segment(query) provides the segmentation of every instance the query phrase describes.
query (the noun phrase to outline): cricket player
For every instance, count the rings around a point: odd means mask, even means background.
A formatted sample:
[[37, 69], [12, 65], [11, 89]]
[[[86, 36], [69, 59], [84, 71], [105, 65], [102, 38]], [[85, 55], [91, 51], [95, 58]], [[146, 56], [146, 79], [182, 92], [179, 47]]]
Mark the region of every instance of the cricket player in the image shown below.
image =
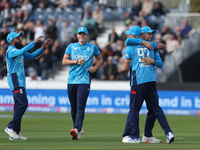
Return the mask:
[[[139, 128], [139, 112], [142, 106], [144, 100], [146, 101], [147, 107], [150, 112], [153, 113], [158, 120], [161, 126], [165, 132], [167, 139], [167, 143], [170, 143], [174, 141], [174, 136], [168, 124], [165, 116], [161, 108], [158, 103], [158, 96], [156, 88], [156, 81], [154, 68], [153, 63], [147, 63], [144, 58], [150, 58], [155, 60], [155, 55], [154, 51], [152, 51], [141, 45], [127, 45], [125, 65], [125, 69], [129, 69], [130, 67], [131, 77], [131, 82], [130, 105], [130, 110], [128, 114], [127, 121], [124, 133], [123, 134], [123, 138], [122, 142], [125, 143], [140, 143]], [[134, 38], [138, 38], [141, 34], [141, 30], [138, 26], [134, 26], [134, 30], [127, 32], [131, 32], [134, 36]], [[161, 141], [152, 136], [145, 136], [146, 138], [150, 138], [150, 140], [154, 140], [155, 143], [159, 143]], [[153, 49], [155, 49], [157, 45], [153, 44]]]
[[28, 102], [26, 92], [25, 74], [24, 65], [24, 59], [30, 59], [32, 60], [41, 55], [49, 45], [51, 41], [51, 39], [47, 39], [44, 43], [42, 47], [38, 50], [32, 53], [28, 53], [29, 50], [34, 47], [35, 44], [41, 41], [42, 36], [38, 37], [35, 41], [22, 48], [18, 48], [18, 45], [21, 45], [21, 37], [23, 33], [22, 32], [18, 33], [14, 32], [10, 32], [7, 37], [7, 41], [9, 44], [9, 46], [6, 53], [6, 58], [8, 75], [7, 79], [8, 83], [9, 86], [12, 91], [14, 100], [14, 109], [13, 118], [11, 122], [9, 123], [5, 129], [5, 131], [9, 136], [9, 140], [26, 140], [29, 138], [24, 137], [20, 134], [21, 128], [21, 120], [28, 106]]
[[[73, 122], [74, 127], [70, 132], [71, 135], [73, 140], [77, 140], [81, 139], [81, 136], [84, 132], [82, 128], [83, 124], [85, 109], [87, 100], [90, 90], [91, 77], [91, 73], [94, 73], [99, 67], [102, 64], [103, 60], [99, 50], [97, 46], [86, 42], [88, 37], [88, 30], [84, 27], [80, 27], [77, 32], [77, 34], [78, 42], [69, 44], [64, 55], [62, 63], [64, 65], [70, 65], [70, 67], [68, 79], [68, 84], [67, 88], [69, 100], [71, 105], [71, 114]], [[95, 56], [97, 60], [95, 66], [92, 66], [93, 60], [93, 56]]]

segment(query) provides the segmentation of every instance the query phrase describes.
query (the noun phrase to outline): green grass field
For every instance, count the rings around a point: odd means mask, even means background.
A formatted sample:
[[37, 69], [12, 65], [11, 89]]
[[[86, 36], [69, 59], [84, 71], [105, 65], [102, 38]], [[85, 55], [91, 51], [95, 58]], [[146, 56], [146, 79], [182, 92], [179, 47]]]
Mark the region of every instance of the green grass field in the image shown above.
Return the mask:
[[[71, 149], [76, 150], [80, 149], [87, 150], [128, 150], [139, 149], [146, 150], [153, 149], [151, 150], [184, 149], [200, 149], [200, 129], [199, 131], [200, 121], [199, 116], [167, 116], [168, 121], [174, 133], [175, 137], [175, 141], [171, 144], [167, 144], [164, 133], [157, 121], [153, 131], [155, 137], [162, 140], [162, 144], [148, 144], [144, 143], [136, 144], [125, 144], [121, 142], [126, 120], [127, 115], [121, 114], [86, 114], [84, 123], [83, 128], [85, 132], [82, 137], [82, 139], [77, 141], [73, 141], [69, 133], [72, 127], [72, 123], [70, 114], [58, 113], [45, 113], [27, 112], [23, 118], [22, 123], [22, 128], [21, 133], [25, 136], [29, 138], [27, 141], [9, 141], [8, 136], [4, 131], [4, 129], [8, 123], [12, 118], [12, 112], [0, 112], [0, 150], [62, 150]], [[141, 138], [144, 131], [145, 115], [140, 115], [140, 132]]]

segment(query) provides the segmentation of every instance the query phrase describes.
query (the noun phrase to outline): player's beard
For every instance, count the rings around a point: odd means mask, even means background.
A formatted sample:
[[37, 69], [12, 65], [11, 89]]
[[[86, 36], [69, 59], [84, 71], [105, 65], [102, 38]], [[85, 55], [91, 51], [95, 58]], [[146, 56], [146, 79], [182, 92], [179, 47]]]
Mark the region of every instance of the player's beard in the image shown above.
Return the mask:
[[23, 46], [21, 42], [19, 43], [15, 43], [15, 47], [18, 49], [24, 48], [23, 47]]

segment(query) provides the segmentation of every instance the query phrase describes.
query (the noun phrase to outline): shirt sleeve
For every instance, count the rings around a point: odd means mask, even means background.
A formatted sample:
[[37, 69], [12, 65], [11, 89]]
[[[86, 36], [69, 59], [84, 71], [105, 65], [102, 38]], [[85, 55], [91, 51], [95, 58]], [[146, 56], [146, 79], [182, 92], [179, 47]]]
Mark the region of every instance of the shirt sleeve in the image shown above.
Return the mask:
[[71, 56], [71, 45], [73, 44], [69, 44], [65, 52], [65, 55], [67, 55]]
[[141, 39], [132, 38], [128, 38], [126, 41], [126, 46], [135, 45], [141, 45], [142, 41]]
[[41, 47], [40, 49], [32, 53], [25, 52], [27, 53], [24, 54], [24, 58], [27, 59], [32, 60], [41, 55], [44, 51], [43, 47], [42, 49]]
[[153, 64], [157, 67], [161, 68], [163, 65], [163, 63], [161, 59], [158, 51], [154, 51], [154, 53], [155, 57], [154, 55], [155, 60], [155, 64]]
[[21, 49], [13, 48], [13, 49], [8, 51], [8, 58], [12, 58], [23, 54], [30, 50], [30, 49], [34, 47], [35, 43], [36, 42], [31, 42], [31, 43]]
[[97, 46], [96, 45], [92, 45], [94, 46], [94, 55], [96, 56], [100, 55], [100, 52]]
[[132, 53], [131, 53], [133, 50], [131, 46], [128, 46], [126, 50], [125, 59], [130, 60], [131, 60], [131, 57]]

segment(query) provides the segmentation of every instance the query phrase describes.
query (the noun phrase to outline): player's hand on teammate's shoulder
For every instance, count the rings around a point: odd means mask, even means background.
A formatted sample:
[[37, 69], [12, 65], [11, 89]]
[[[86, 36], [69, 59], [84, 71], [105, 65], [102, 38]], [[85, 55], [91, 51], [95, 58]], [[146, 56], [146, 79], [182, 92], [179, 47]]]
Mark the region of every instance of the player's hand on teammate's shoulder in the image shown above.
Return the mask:
[[49, 38], [44, 42], [43, 46], [45, 49], [50, 45], [52, 40]]
[[42, 40], [43, 36], [41, 36], [37, 37], [34, 41], [36, 43], [40, 42]]
[[142, 41], [142, 44], [146, 47], [151, 50], [153, 50], [153, 48], [150, 42]]

